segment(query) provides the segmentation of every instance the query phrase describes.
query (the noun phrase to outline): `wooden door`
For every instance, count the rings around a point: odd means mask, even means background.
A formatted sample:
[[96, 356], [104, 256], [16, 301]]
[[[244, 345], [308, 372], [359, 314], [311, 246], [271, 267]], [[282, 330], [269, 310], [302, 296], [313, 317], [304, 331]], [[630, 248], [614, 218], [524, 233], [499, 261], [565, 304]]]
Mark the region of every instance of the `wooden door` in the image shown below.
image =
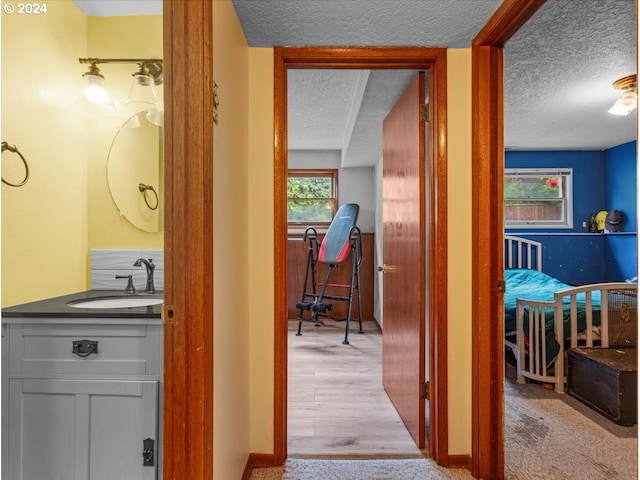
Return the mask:
[[424, 448], [425, 438], [425, 400], [423, 390], [425, 379], [425, 209], [425, 123], [420, 114], [425, 102], [424, 73], [420, 72], [415, 78], [384, 120], [383, 127], [383, 256], [384, 260], [383, 311], [383, 386], [419, 448]]

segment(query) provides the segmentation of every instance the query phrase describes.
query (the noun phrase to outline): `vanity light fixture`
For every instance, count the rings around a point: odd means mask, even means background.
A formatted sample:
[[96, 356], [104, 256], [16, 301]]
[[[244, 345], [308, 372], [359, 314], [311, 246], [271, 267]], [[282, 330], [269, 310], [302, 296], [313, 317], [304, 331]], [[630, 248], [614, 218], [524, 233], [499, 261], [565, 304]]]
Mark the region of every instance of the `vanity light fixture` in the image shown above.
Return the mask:
[[132, 74], [134, 78], [125, 104], [134, 109], [146, 109], [153, 108], [163, 110], [162, 101], [158, 96], [155, 87], [163, 83], [163, 59], [112, 59], [90, 58], [79, 58], [80, 64], [89, 64], [89, 70], [82, 76], [87, 78], [89, 84], [84, 91], [85, 98], [92, 103], [103, 104], [111, 102], [109, 95], [104, 86], [104, 77], [98, 68], [98, 64], [137, 64], [137, 70]]
[[164, 111], [162, 106], [154, 109], [148, 110], [146, 116], [147, 120], [151, 123], [156, 125], [160, 127], [164, 127]]
[[125, 102], [126, 106], [137, 107], [142, 107], [147, 108], [160, 106], [162, 102], [159, 102], [155, 87], [155, 81], [147, 64], [143, 63], [138, 63], [138, 70], [132, 75], [133, 79], [127, 100]]
[[100, 69], [95, 64], [91, 64], [88, 70], [82, 75], [88, 80], [88, 84], [84, 89], [84, 95], [86, 99], [93, 103], [104, 104], [109, 103], [110, 99], [109, 93], [107, 91], [104, 86], [104, 76], [100, 73]]
[[636, 75], [633, 74], [617, 80], [613, 83], [613, 87], [617, 90], [622, 90], [622, 94], [615, 103], [608, 111], [609, 113], [617, 115], [627, 115], [636, 110], [638, 101], [637, 94], [637, 82]]

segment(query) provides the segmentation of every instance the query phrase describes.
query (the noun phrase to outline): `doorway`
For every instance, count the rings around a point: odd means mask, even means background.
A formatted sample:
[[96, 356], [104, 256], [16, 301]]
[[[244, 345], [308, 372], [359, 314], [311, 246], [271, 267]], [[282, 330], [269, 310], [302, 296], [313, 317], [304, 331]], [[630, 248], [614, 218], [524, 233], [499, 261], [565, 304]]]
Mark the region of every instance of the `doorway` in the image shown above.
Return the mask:
[[[531, 0], [524, 2], [505, 0], [472, 42], [472, 118], [473, 222], [472, 309], [473, 334], [472, 353], [472, 450], [470, 470], [476, 478], [504, 478], [504, 347], [500, 327], [490, 320], [503, 317], [503, 296], [497, 287], [503, 276], [503, 217], [502, 202], [504, 141], [503, 136], [503, 64], [504, 44], [543, 4], [545, 0]], [[492, 261], [480, 263], [483, 258]]]
[[[504, 148], [503, 139], [503, 79], [504, 45], [525, 22], [543, 5], [544, 1], [533, 0], [522, 2], [506, 0], [474, 40], [473, 45], [473, 93], [472, 97], [474, 114], [473, 165], [474, 189], [473, 195], [474, 217], [474, 262], [473, 269], [474, 299], [473, 312], [474, 332], [473, 357], [474, 361], [473, 394], [472, 473], [478, 477], [503, 478], [504, 474], [504, 411], [502, 383], [504, 363], [504, 349], [500, 335], [491, 324], [490, 319], [503, 317], [503, 305], [499, 282], [502, 278], [503, 238], [502, 205]], [[493, 259], [491, 265], [484, 264], [482, 258]]]
[[[412, 394], [412, 387], [425, 381], [424, 345], [430, 340], [422, 331], [429, 320], [425, 315], [425, 236], [419, 220], [429, 208], [422, 196], [427, 175], [425, 162], [426, 120], [419, 115], [425, 104], [424, 92], [429, 90], [426, 73], [408, 69], [400, 70], [297, 69], [288, 71], [288, 164], [291, 190], [289, 194], [288, 289], [289, 344], [288, 353], [288, 447], [290, 456], [347, 457], [425, 457], [425, 400]], [[349, 346], [341, 345], [347, 313], [345, 290], [335, 285], [349, 283], [351, 257], [332, 272], [327, 293], [332, 310], [321, 316], [322, 325], [316, 325], [310, 310], [299, 311], [295, 305], [311, 301], [309, 252], [313, 252], [314, 237], [305, 241], [307, 224], [316, 228], [321, 242], [328, 223], [315, 223], [302, 213], [309, 201], [292, 199], [310, 190], [332, 198], [335, 205], [358, 204], [359, 254], [362, 261], [359, 271], [359, 286], [352, 303]], [[382, 368], [383, 349], [390, 363], [416, 366], [412, 369]], [[314, 268], [316, 281], [324, 282], [327, 266], [319, 262]], [[401, 235], [382, 234], [383, 226], [401, 229]], [[358, 335], [357, 317], [362, 317], [365, 335]], [[383, 277], [387, 302], [380, 304]], [[336, 138], [351, 140], [335, 150]], [[399, 280], [403, 283], [399, 295], [392, 293]], [[318, 211], [307, 209], [307, 214], [322, 219]], [[410, 352], [411, 359], [403, 361], [404, 352]], [[401, 240], [395, 249], [391, 239]], [[383, 264], [395, 265], [383, 272]], [[316, 191], [317, 185], [325, 186], [323, 191]], [[394, 213], [400, 203], [403, 210]], [[406, 152], [394, 157], [392, 152]], [[295, 333], [300, 325], [301, 336]]]
[[287, 297], [287, 205], [286, 201], [287, 155], [287, 68], [354, 68], [365, 69], [384, 68], [430, 70], [430, 92], [432, 121], [429, 125], [431, 142], [428, 158], [430, 175], [429, 180], [429, 222], [426, 226], [429, 243], [428, 260], [429, 298], [433, 299], [429, 306], [430, 330], [430, 388], [429, 419], [430, 454], [440, 465], [448, 465], [446, 382], [446, 238], [446, 98], [446, 51], [442, 49], [400, 48], [365, 48], [343, 49], [321, 48], [275, 48], [275, 109], [274, 120], [275, 130], [274, 155], [275, 159], [274, 186], [275, 210], [274, 216], [276, 281], [275, 317], [275, 371], [274, 462], [281, 465], [287, 455], [287, 391], [288, 353], [287, 326], [288, 320]]

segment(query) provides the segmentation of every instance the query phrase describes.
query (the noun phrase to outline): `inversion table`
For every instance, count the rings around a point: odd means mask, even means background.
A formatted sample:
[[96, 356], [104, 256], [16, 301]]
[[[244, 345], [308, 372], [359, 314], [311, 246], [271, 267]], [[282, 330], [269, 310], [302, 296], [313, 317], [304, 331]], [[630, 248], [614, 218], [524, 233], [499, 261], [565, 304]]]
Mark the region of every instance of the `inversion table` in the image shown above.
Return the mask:
[[[362, 246], [361, 233], [356, 224], [360, 205], [351, 203], [342, 205], [337, 212], [326, 233], [320, 245], [318, 243], [318, 235], [315, 227], [309, 227], [305, 230], [303, 241], [308, 242], [308, 253], [302, 300], [295, 305], [299, 311], [297, 336], [301, 335], [302, 321], [311, 322], [318, 326], [324, 325], [323, 321], [319, 319], [319, 315], [325, 315], [333, 309], [333, 304], [325, 301], [348, 301], [344, 345], [350, 344], [348, 338], [352, 309], [352, 304], [355, 290], [358, 303], [358, 311], [359, 333], [363, 333], [362, 326], [360, 288], [360, 267], [362, 260]], [[338, 267], [347, 261], [351, 252], [351, 274], [349, 284], [329, 283], [332, 272]], [[328, 265], [328, 269], [323, 283], [317, 283], [316, 278], [316, 266], [319, 263]], [[326, 293], [328, 287], [348, 289], [348, 295], [331, 295]]]

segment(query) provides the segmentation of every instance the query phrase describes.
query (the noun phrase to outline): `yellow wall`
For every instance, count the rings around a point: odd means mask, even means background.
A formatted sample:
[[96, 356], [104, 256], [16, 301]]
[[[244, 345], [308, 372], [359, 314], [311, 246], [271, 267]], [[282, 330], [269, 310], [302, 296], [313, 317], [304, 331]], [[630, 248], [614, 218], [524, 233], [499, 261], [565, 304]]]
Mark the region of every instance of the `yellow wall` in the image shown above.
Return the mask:
[[249, 48], [249, 133], [250, 137], [249, 152], [249, 261], [250, 335], [251, 369], [250, 373], [251, 387], [251, 451], [259, 453], [273, 453], [274, 337], [274, 214], [273, 172], [274, 168], [273, 145], [274, 81], [273, 48]]
[[213, 50], [214, 56], [213, 77], [219, 88], [219, 123], [213, 126], [214, 148], [214, 310], [214, 478], [227, 479], [241, 479], [250, 449], [250, 398], [249, 345], [250, 325], [249, 304], [259, 301], [248, 293], [249, 276], [248, 245], [249, 241], [248, 166], [248, 116], [249, 112], [248, 85], [248, 47], [230, 0], [218, 0], [213, 3]]
[[472, 261], [471, 244], [471, 55], [471, 49], [448, 49], [447, 54], [448, 124], [448, 287], [448, 373], [449, 454], [462, 455], [471, 453], [471, 294], [471, 265]]
[[[82, 69], [77, 60], [86, 53], [87, 33], [86, 17], [69, 1], [49, 3], [48, 13], [41, 15], [2, 14], [2, 140], [17, 146], [29, 162], [30, 178], [26, 186], [15, 188], [2, 184], [2, 306], [8, 306], [82, 290], [86, 288], [87, 226], [87, 126], [72, 110]], [[6, 151], [2, 156], [3, 174], [17, 180], [23, 173], [9, 172], [11, 163], [20, 160]]]
[[[274, 345], [273, 286], [274, 270], [273, 247], [273, 77], [273, 49], [249, 48], [249, 271], [251, 379], [251, 452], [268, 453], [273, 452], [273, 408]], [[449, 256], [448, 276], [449, 284], [448, 320], [449, 356], [449, 452], [453, 455], [466, 455], [471, 453], [471, 231], [471, 49], [453, 49], [448, 51], [448, 150], [449, 159], [448, 198], [449, 214], [456, 216], [449, 221], [449, 252], [456, 252]], [[467, 217], [467, 222], [459, 220]]]
[[[128, 96], [133, 74], [136, 70], [137, 65], [104, 64], [99, 66], [117, 109], [114, 115], [91, 120], [88, 180], [89, 208], [88, 240], [90, 249], [115, 248], [137, 248], [162, 249], [164, 236], [160, 233], [149, 233], [135, 227], [122, 215], [112, 199], [107, 181], [106, 172], [107, 160], [112, 141], [120, 126], [136, 112], [125, 106], [124, 102]], [[163, 32], [161, 15], [148, 15], [144, 16], [88, 17], [88, 36], [87, 57], [110, 58], [162, 58]], [[158, 90], [158, 95], [163, 94], [161, 85]]]
[[[47, 13], [42, 15], [2, 14], [2, 140], [17, 145], [29, 162], [31, 177], [24, 187], [14, 188], [2, 184], [2, 307], [89, 289], [89, 250], [93, 248], [163, 248], [163, 235], [146, 233], [134, 227], [120, 215], [110, 195], [106, 181], [106, 160], [111, 142], [118, 128], [131, 113], [120, 109], [117, 114], [90, 120], [81, 116], [75, 102], [86, 66], [79, 63], [77, 58], [93, 56], [104, 58], [142, 56], [162, 57], [162, 16], [144, 16], [88, 18], [69, 0], [59, 0], [48, 4]], [[110, 91], [122, 107], [135, 66], [105, 65], [102, 69]], [[11, 178], [20, 177], [13, 159], [7, 151], [3, 156], [3, 174]]]
[[[69, 111], [82, 69], [76, 58], [87, 56], [143, 55], [162, 56], [149, 45], [132, 52], [130, 36], [137, 31], [158, 33], [159, 18], [98, 18], [88, 21], [90, 33], [87, 38], [87, 19], [69, 2], [56, 2], [43, 23], [34, 17], [2, 15], [2, 139], [18, 145], [30, 161], [33, 177], [24, 188], [2, 187], [2, 282], [4, 306], [85, 289], [87, 248], [162, 248], [162, 235], [143, 233], [121, 218], [110, 197], [105, 177], [106, 153], [121, 117], [82, 123]], [[273, 49], [247, 47], [230, 0], [214, 1], [214, 78], [219, 85], [220, 123], [214, 127], [214, 285], [215, 329], [214, 470], [216, 478], [239, 478], [249, 452], [268, 453], [273, 452], [274, 298], [273, 212]], [[449, 403], [450, 419], [449, 438], [451, 454], [469, 454], [471, 429], [471, 366], [471, 290], [469, 282], [471, 257], [470, 173], [471, 169], [470, 50], [448, 52], [449, 126], [449, 210], [456, 213], [456, 221], [449, 221], [449, 259], [449, 308]], [[104, 66], [103, 72], [116, 93], [129, 88], [120, 84], [113, 66]], [[106, 36], [120, 22], [152, 22], [142, 30], [125, 23], [114, 40]], [[41, 78], [31, 74], [34, 66], [46, 67], [47, 75]], [[469, 221], [460, 222], [460, 214]]]

